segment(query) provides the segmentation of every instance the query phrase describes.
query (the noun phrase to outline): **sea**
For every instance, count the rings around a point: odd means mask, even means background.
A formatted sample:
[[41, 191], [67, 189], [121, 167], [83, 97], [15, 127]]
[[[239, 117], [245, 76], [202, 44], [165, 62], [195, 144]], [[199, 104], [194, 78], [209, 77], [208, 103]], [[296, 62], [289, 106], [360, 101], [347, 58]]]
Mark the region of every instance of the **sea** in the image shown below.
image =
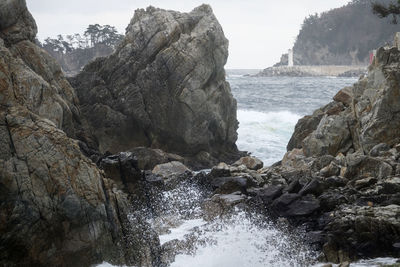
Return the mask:
[[[168, 206], [167, 213], [157, 219], [157, 224], [164, 220], [165, 226], [172, 217], [175, 222], [167, 232], [160, 233], [159, 237], [161, 245], [173, 240], [191, 242], [190, 251], [178, 253], [170, 266], [175, 267], [282, 267], [323, 266], [316, 261], [318, 254], [303, 244], [300, 233], [286, 231], [274, 224], [264, 217], [260, 218], [258, 214], [249, 214], [237, 209], [229, 218], [218, 218], [212, 221], [205, 221], [201, 215], [201, 189], [191, 185], [183, 185], [163, 194], [163, 202], [156, 204]], [[259, 158], [268, 166], [282, 159], [286, 151], [286, 146], [294, 130], [295, 125], [300, 118], [329, 103], [337, 92], [344, 87], [349, 86], [357, 82], [358, 78], [318, 77], [251, 77], [260, 70], [227, 70], [227, 79], [231, 86], [232, 92], [237, 101], [237, 116], [239, 123], [237, 146], [240, 150], [247, 151]], [[379, 258], [350, 264], [353, 267], [376, 266], [395, 263], [396, 259], [388, 258]], [[111, 267], [110, 263], [105, 262], [98, 267]], [[150, 225], [156, 222], [149, 220]]]
[[233, 96], [237, 99], [237, 115], [239, 123], [237, 146], [240, 150], [247, 151], [259, 158], [263, 161], [266, 167], [282, 159], [286, 151], [286, 146], [294, 130], [294, 127], [300, 118], [327, 104], [333, 100], [333, 96], [341, 89], [347, 86], [352, 86], [359, 78], [319, 77], [251, 77], [260, 70], [227, 70], [227, 79], [231, 86]]

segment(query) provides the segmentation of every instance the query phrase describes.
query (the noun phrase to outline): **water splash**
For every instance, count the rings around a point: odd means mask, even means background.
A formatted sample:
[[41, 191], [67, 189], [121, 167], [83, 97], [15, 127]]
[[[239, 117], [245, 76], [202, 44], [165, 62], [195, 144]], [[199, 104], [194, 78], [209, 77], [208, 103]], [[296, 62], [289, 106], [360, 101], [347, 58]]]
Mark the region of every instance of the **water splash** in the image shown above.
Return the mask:
[[196, 248], [194, 253], [184, 254], [177, 255], [171, 266], [176, 267], [192, 266], [193, 267], [211, 267], [215, 266], [222, 267], [231, 267], [252, 266], [256, 267], [267, 266], [275, 267], [282, 266], [306, 266], [313, 262], [314, 256], [305, 246], [295, 242], [293, 238], [281, 231], [270, 222], [264, 220], [261, 224], [259, 220], [254, 220], [254, 214], [250, 215], [242, 211], [235, 211], [237, 212], [228, 219], [223, 219], [219, 218], [212, 222], [195, 227], [192, 234], [187, 233], [189, 238], [196, 240]]
[[201, 205], [209, 192], [205, 191], [195, 183], [184, 182], [172, 190], [163, 193], [162, 201], [156, 204], [165, 207], [162, 214], [152, 222], [154, 227], [159, 231], [161, 243], [170, 250], [175, 250], [171, 259], [171, 266], [179, 267], [192, 266], [223, 266], [235, 267], [244, 266], [304, 266], [314, 261], [315, 255], [296, 237], [276, 225], [263, 215], [235, 208], [232, 212], [209, 221], [204, 220]]

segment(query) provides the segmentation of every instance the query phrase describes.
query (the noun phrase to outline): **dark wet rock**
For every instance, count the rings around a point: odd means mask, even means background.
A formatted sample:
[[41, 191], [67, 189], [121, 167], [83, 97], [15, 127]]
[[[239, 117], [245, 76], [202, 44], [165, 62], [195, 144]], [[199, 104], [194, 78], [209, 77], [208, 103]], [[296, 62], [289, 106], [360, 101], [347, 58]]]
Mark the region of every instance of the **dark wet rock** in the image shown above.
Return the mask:
[[331, 187], [335, 188], [337, 187], [341, 187], [345, 186], [348, 182], [348, 180], [342, 177], [333, 176], [325, 179], [325, 184], [326, 182], [327, 187], [331, 188]]
[[284, 214], [289, 217], [301, 216], [305, 216], [310, 215], [316, 211], [320, 208], [320, 204], [318, 200], [312, 195], [306, 195], [308, 196], [303, 196], [302, 198], [291, 203], [288, 207], [289, 208]]
[[272, 203], [272, 201], [281, 196], [283, 192], [282, 191], [283, 187], [281, 186], [270, 186], [266, 188], [263, 188], [255, 192], [254, 196], [260, 199], [263, 203], [270, 204]]
[[297, 193], [301, 190], [303, 186], [300, 182], [299, 179], [296, 179], [290, 183], [286, 189], [287, 192], [290, 193]]
[[318, 200], [312, 195], [302, 196], [298, 194], [288, 194], [286, 193], [281, 196], [272, 202], [272, 208], [277, 215], [282, 216], [289, 217], [306, 216], [311, 214], [315, 211], [319, 209], [320, 205]]
[[244, 165], [249, 169], [252, 170], [257, 170], [262, 168], [264, 164], [263, 163], [261, 160], [255, 157], [249, 156], [245, 157], [243, 157], [241, 158], [233, 164], [237, 166]]
[[317, 178], [315, 178], [302, 188], [298, 193], [301, 195], [314, 194], [312, 195], [318, 196], [322, 194], [325, 190], [327, 187], [327, 186], [321, 179]]
[[400, 192], [400, 178], [398, 177], [392, 177], [394, 178], [389, 178], [379, 182], [378, 185], [378, 193], [381, 194], [395, 194]]
[[336, 234], [331, 236], [329, 243], [331, 247], [334, 246], [345, 248], [349, 258], [353, 259], [357, 255], [367, 255], [373, 257], [383, 253], [389, 253], [393, 251], [393, 244], [399, 240], [399, 222], [398, 218], [400, 209], [396, 204], [383, 207], [348, 207], [334, 212], [334, 220], [326, 226]]
[[286, 211], [289, 204], [298, 199], [301, 197], [299, 194], [294, 194], [286, 193], [282, 195], [277, 199], [276, 198], [272, 204], [272, 208], [278, 213], [282, 213]]
[[336, 190], [333, 190], [325, 192], [318, 197], [320, 204], [321, 210], [326, 211], [331, 211], [342, 204], [350, 202], [349, 201], [349, 199], [340, 191]]
[[211, 180], [211, 184], [216, 193], [223, 194], [228, 194], [239, 191], [240, 192], [245, 193], [250, 186], [255, 185], [248, 178], [242, 177], [217, 177], [219, 178], [214, 178]]
[[80, 74], [71, 80], [78, 94], [83, 115], [88, 124], [88, 130], [98, 139], [100, 151], [128, 151], [131, 147], [143, 146], [162, 149], [167, 152], [176, 153], [183, 156], [208, 161], [208, 165], [215, 164], [214, 160], [233, 162], [240, 156], [235, 144], [237, 137], [236, 101], [231, 94], [230, 85], [226, 82], [224, 67], [228, 54], [228, 42], [209, 5], [203, 5], [188, 13], [182, 13], [154, 8], [138, 9], [126, 30], [126, 37], [113, 54], [105, 58], [98, 59], [86, 66]]

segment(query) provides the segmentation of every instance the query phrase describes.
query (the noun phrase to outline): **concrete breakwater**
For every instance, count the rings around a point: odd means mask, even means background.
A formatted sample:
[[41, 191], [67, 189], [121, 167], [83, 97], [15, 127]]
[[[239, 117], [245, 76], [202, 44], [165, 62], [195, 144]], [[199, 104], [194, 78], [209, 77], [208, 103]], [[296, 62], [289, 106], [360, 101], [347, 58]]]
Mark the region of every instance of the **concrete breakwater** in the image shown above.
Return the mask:
[[307, 65], [302, 65], [300, 66], [288, 66], [270, 67], [263, 70], [259, 73], [255, 75], [256, 77], [271, 76], [359, 76], [367, 71], [367, 66], [347, 65], [313, 65], [315, 66]]

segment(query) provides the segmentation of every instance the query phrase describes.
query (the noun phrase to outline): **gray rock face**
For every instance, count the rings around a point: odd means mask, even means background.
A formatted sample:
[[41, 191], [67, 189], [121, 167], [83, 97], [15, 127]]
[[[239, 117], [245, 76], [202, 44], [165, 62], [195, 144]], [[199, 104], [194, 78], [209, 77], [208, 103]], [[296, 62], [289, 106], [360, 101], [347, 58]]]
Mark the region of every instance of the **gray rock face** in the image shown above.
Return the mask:
[[115, 53], [108, 57], [99, 59], [87, 66], [72, 82], [77, 91], [81, 104], [81, 109], [92, 133], [98, 139], [100, 150], [114, 152], [127, 150], [137, 146], [150, 146], [186, 156], [200, 155], [205, 152], [218, 159], [226, 158], [238, 152], [235, 143], [237, 136], [236, 101], [232, 96], [229, 84], [225, 80], [224, 66], [228, 55], [228, 42], [210, 7], [205, 4], [188, 13], [182, 13], [163, 10], [151, 7], [137, 10], [126, 31], [126, 37]]
[[0, 207], [2, 226], [0, 230], [0, 241], [1, 265], [10, 266], [42, 266], [46, 265], [85, 266], [107, 259], [125, 262], [124, 249], [113, 242], [123, 239], [122, 232], [125, 227], [122, 215], [115, 211], [127, 212], [129, 205], [123, 193], [112, 189], [115, 185], [104, 177], [93, 163], [81, 154], [77, 142], [69, 138], [52, 123], [22, 108], [14, 108], [1, 114], [0, 130], [2, 138], [2, 147], [5, 151], [0, 160]]
[[125, 194], [119, 190], [114, 182], [106, 177], [101, 170], [82, 154], [77, 141], [71, 138], [81, 135], [79, 112], [75, 92], [63, 75], [60, 68], [51, 57], [32, 42], [36, 33], [36, 27], [24, 1], [2, 0], [0, 4], [0, 222], [0, 266], [90, 266], [105, 260], [122, 264], [151, 265], [155, 257], [158, 239], [149, 234], [145, 237], [139, 235], [127, 217], [130, 205]]
[[35, 22], [31, 14], [27, 9], [25, 0], [2, 0], [0, 3], [0, 37], [8, 44], [13, 44], [23, 40], [28, 40], [33, 41], [36, 35], [37, 31], [37, 27]]
[[[296, 126], [295, 131], [287, 147], [288, 151], [280, 165], [260, 170], [276, 181], [284, 185], [281, 181], [284, 177], [288, 186], [282, 190], [289, 193], [294, 179], [298, 179], [302, 189], [297, 194], [284, 194], [269, 204], [277, 215], [287, 217], [299, 224], [309, 223], [310, 229], [321, 231], [326, 235], [318, 242], [328, 261], [338, 262], [346, 260], [354, 260], [361, 257], [374, 257], [382, 255], [399, 255], [394, 246], [399, 238], [398, 217], [400, 198], [399, 190], [400, 158], [399, 150], [400, 136], [400, 89], [399, 85], [400, 61], [400, 50], [396, 47], [386, 49], [380, 48], [368, 74], [351, 87], [346, 87], [338, 92], [331, 103], [300, 120]], [[300, 179], [295, 175], [300, 169], [304, 175]]]
[[327, 112], [326, 108], [317, 111], [311, 116], [306, 117], [300, 120], [288, 146], [288, 150], [302, 147], [306, 156], [319, 156], [329, 154], [335, 156], [339, 153], [345, 153], [350, 149], [362, 151], [367, 154], [378, 144], [385, 143], [390, 147], [399, 142], [400, 138], [400, 101], [399, 97], [400, 91], [398, 74], [400, 70], [400, 52], [397, 47], [387, 49], [379, 48], [375, 61], [370, 67], [368, 75], [352, 87], [343, 89], [334, 97], [335, 101], [330, 104], [337, 107]]

